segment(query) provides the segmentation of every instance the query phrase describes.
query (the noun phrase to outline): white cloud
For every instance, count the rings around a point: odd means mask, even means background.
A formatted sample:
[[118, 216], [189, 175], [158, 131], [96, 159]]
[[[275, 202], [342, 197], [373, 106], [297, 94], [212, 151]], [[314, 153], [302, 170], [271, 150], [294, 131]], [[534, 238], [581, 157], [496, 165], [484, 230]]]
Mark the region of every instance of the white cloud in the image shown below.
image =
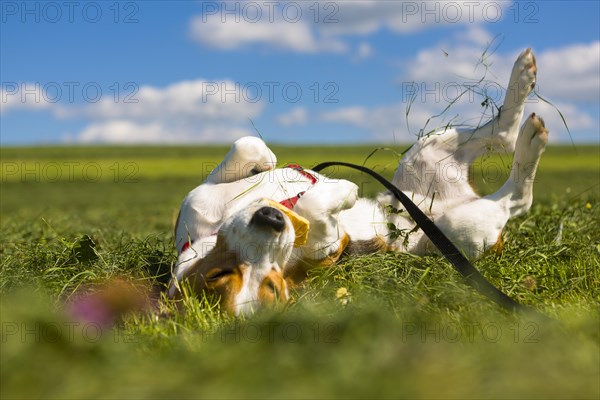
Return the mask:
[[[413, 61], [407, 61], [402, 76], [403, 85], [407, 85], [411, 82], [416, 82], [420, 90], [412, 108], [423, 110], [432, 115], [441, 111], [449, 101], [455, 97], [459, 86], [471, 82], [475, 82], [485, 76], [486, 80], [482, 84], [497, 104], [501, 106], [514, 60], [523, 49], [502, 53], [498, 50], [485, 60], [489, 67], [488, 71], [480, 62], [482, 54], [490, 41], [490, 34], [478, 27], [472, 27], [468, 31], [434, 47], [420, 51]], [[563, 114], [575, 140], [578, 140], [578, 131], [597, 131], [600, 127], [600, 122], [585, 111], [585, 103], [598, 103], [600, 95], [600, 41], [587, 44], [574, 44], [560, 48], [541, 51], [533, 49], [536, 56], [538, 71], [536, 90], [542, 96], [552, 101]], [[549, 129], [551, 141], [562, 141], [569, 140], [567, 131], [556, 109], [532, 95], [527, 103], [526, 113], [535, 112], [544, 118]], [[460, 121], [476, 126], [481, 119], [482, 108], [478, 104], [485, 98], [468, 95], [451, 107], [451, 115], [460, 114]], [[444, 48], [448, 55], [441, 52], [439, 48]]]
[[[481, 104], [485, 97], [476, 93], [468, 92], [455, 102], [445, 114], [427, 122], [430, 117], [440, 114], [465, 88], [464, 84], [473, 84], [485, 76], [486, 80], [480, 85], [480, 90], [485, 89], [498, 106], [502, 103], [513, 63], [521, 50], [502, 53], [497, 51], [483, 61], [490, 67], [487, 71], [480, 59], [491, 38], [485, 30], [475, 27], [433, 47], [419, 51], [416, 56], [404, 62], [401, 85], [404, 97], [400, 103], [369, 107], [353, 106], [330, 111], [319, 115], [322, 121], [347, 124], [366, 130], [374, 140], [407, 142], [414, 140], [414, 135], [426, 126], [425, 131], [451, 123], [477, 126], [491, 118], [495, 108], [484, 108]], [[536, 52], [538, 67], [538, 88], [541, 95], [549, 98], [564, 115], [574, 140], [591, 140], [581, 135], [599, 131], [600, 123], [575, 101], [597, 103], [600, 91], [599, 44], [595, 42], [591, 44], [578, 44], [558, 49]], [[568, 133], [556, 109], [532, 95], [526, 104], [526, 113], [535, 112], [544, 118], [549, 129], [551, 141], [569, 141]], [[416, 89], [414, 100], [407, 96], [408, 88]]]
[[209, 142], [219, 143], [224, 142], [231, 142], [243, 136], [247, 136], [253, 134], [250, 130], [243, 127], [229, 126], [225, 124], [201, 126], [196, 128], [188, 126], [174, 126], [159, 122], [151, 122], [147, 123], [124, 120], [111, 120], [104, 122], [92, 123], [76, 136], [75, 140], [84, 143], [152, 144], [172, 143], [184, 144], [188, 143]]
[[364, 60], [372, 56], [373, 52], [371, 45], [365, 42], [361, 42], [358, 47], [354, 58], [356, 60]]
[[493, 47], [492, 39], [481, 30], [477, 28], [471, 28], [464, 32], [460, 33], [446, 41], [442, 41], [433, 47], [424, 49], [418, 52], [416, 56], [404, 61], [401, 78], [403, 82], [415, 81], [419, 82], [460, 83], [479, 81], [486, 73], [486, 64], [489, 68], [487, 78], [500, 82], [505, 85], [510, 73], [514, 60], [520, 51], [505, 56], [495, 53], [490, 56], [486, 49], [489, 45]]
[[491, 43], [494, 39], [489, 32], [479, 25], [472, 25], [467, 28], [466, 32], [457, 33], [457, 41], [462, 41], [467, 43], [471, 43], [480, 47], [484, 47]]
[[318, 27], [327, 35], [358, 35], [363, 36], [371, 34], [383, 29], [387, 29], [398, 34], [406, 34], [444, 25], [473, 24], [484, 22], [499, 22], [511, 3], [488, 0], [474, 2], [474, 1], [439, 0], [434, 2], [396, 1], [352, 1], [336, 2], [337, 9], [330, 11], [337, 22], [333, 23], [321, 23]]
[[[362, 107], [358, 106], [342, 108], [328, 112], [324, 112], [319, 115], [321, 121], [346, 124], [363, 129], [368, 133], [373, 141], [408, 143], [415, 140], [422, 129], [425, 134], [434, 129], [445, 127], [449, 123], [456, 125], [462, 124], [474, 127], [486, 122], [492, 116], [490, 110], [484, 111], [478, 101], [457, 103], [445, 114], [439, 117], [432, 118], [444, 110], [445, 103], [429, 102], [413, 103], [407, 117], [408, 102], [402, 102], [371, 107]], [[570, 141], [569, 135], [559, 114], [557, 109], [563, 114], [571, 132], [572, 138], [575, 142], [594, 140], [588, 135], [584, 137], [581, 132], [598, 131], [598, 121], [585, 112], [578, 109], [575, 105], [561, 102], [555, 103], [556, 108], [537, 99], [531, 99], [525, 109], [525, 116], [533, 112], [544, 118], [546, 125], [550, 132], [550, 142], [561, 142]]]
[[587, 44], [578, 44], [544, 52], [537, 56], [537, 62], [541, 67], [538, 77], [538, 85], [540, 92], [549, 96], [566, 100], [581, 101], [592, 101], [598, 103], [600, 99], [600, 40]]
[[[560, 102], [556, 102], [553, 106], [539, 100], [535, 99], [535, 101], [527, 104], [525, 111], [525, 116], [533, 112], [542, 117], [549, 132], [549, 140], [552, 142], [568, 142], [572, 139], [576, 142], [588, 141], [594, 137], [583, 137], [581, 132], [589, 132], [590, 130], [598, 132], [599, 126], [598, 121], [586, 113], [578, 109], [577, 105]], [[562, 113], [568, 125], [572, 137], [571, 139], [558, 111]], [[599, 136], [596, 132], [596, 138]]]
[[331, 52], [346, 52], [346, 45], [339, 41], [332, 38], [319, 37], [309, 24], [303, 21], [291, 22], [279, 19], [271, 21], [267, 20], [260, 20], [256, 22], [251, 22], [244, 18], [240, 18], [237, 22], [234, 18], [226, 19], [224, 23], [219, 15], [204, 16], [193, 17], [190, 27], [190, 34], [194, 40], [206, 46], [224, 50], [230, 50], [242, 48], [254, 44], [260, 44], [270, 47], [289, 50], [302, 53]]
[[93, 123], [84, 129], [77, 137], [78, 141], [85, 143], [103, 142], [116, 143], [143, 143], [164, 142], [168, 141], [169, 136], [164, 135], [163, 127], [159, 124], [153, 123], [142, 125], [126, 120], [111, 120], [111, 121], [99, 123]]
[[106, 96], [96, 103], [88, 104], [82, 107], [73, 107], [59, 110], [58, 116], [65, 117], [74, 117], [81, 116], [93, 119], [127, 119], [140, 121], [155, 120], [201, 121], [208, 122], [228, 119], [235, 122], [246, 121], [248, 117], [257, 115], [263, 109], [263, 103], [259, 99], [254, 99], [246, 87], [229, 80], [217, 80], [213, 81], [199, 79], [174, 83], [164, 88], [159, 88], [146, 85], [140, 87], [138, 91], [127, 100], [123, 99], [114, 100], [112, 96]]
[[298, 125], [303, 125], [307, 123], [308, 119], [308, 114], [307, 110], [303, 107], [295, 107], [287, 113], [282, 114], [277, 117], [277, 122], [281, 125], [287, 127]]
[[3, 82], [0, 91], [0, 114], [8, 113], [11, 110], [47, 110], [53, 108], [57, 102], [57, 97], [53, 87], [42, 87], [39, 83], [23, 82]]
[[57, 117], [64, 118], [84, 118], [92, 122], [78, 134], [68, 136], [68, 141], [119, 143], [180, 143], [203, 142], [230, 142], [242, 136], [253, 134], [248, 120], [258, 117], [264, 108], [264, 102], [259, 98], [253, 97], [244, 86], [229, 80], [210, 81], [200, 79], [175, 83], [163, 88], [144, 85], [131, 97], [129, 102], [122, 99], [115, 100], [111, 97], [104, 97], [100, 101], [82, 106], [66, 106], [59, 104], [53, 105], [52, 110]]
[[264, 108], [264, 102], [260, 96], [258, 98], [245, 87], [230, 80], [219, 80], [211, 81], [198, 79], [178, 82], [162, 88], [146, 85], [142, 86], [134, 93], [128, 92], [129, 98], [114, 99], [113, 94], [107, 94], [94, 103], [74, 104], [68, 101], [64, 87], [55, 87], [49, 84], [43, 86], [38, 83], [20, 83], [4, 82], [0, 90], [1, 112], [3, 117], [14, 110], [46, 111], [59, 118], [66, 119], [83, 119], [90, 123], [80, 131], [63, 135], [63, 140], [70, 142], [119, 143], [179, 143], [202, 142], [230, 142], [242, 136], [253, 134], [249, 120], [258, 117]]
[[403, 142], [413, 141], [415, 137], [411, 137], [406, 129], [405, 106], [399, 103], [397, 104], [385, 105], [373, 107], [368, 107], [356, 106], [341, 108], [332, 111], [324, 112], [319, 115], [319, 119], [325, 122], [345, 124], [363, 129], [369, 132], [371, 139], [379, 141], [388, 142], [396, 141]]
[[[541, 95], [565, 101], [600, 101], [600, 41], [587, 44], [577, 44], [539, 52], [534, 49], [538, 67], [537, 90]], [[481, 79], [486, 72], [482, 60], [482, 55], [491, 37], [479, 28], [471, 28], [464, 34], [460, 34], [450, 42], [442, 42], [436, 47], [422, 50], [411, 60], [407, 60], [402, 76], [402, 82], [409, 82], [413, 81], [446, 84], [450, 82], [461, 84]], [[507, 84], [514, 61], [522, 49], [506, 53], [496, 52], [484, 61], [490, 64], [486, 79], [497, 83], [503, 87]]]
[[[193, 39], [204, 46], [225, 50], [244, 48], [253, 44], [258, 44], [264, 47], [303, 53], [329, 52], [336, 53], [347, 52], [351, 46], [341, 39], [347, 36], [364, 37], [385, 29], [401, 36], [441, 26], [467, 25], [472, 27], [485, 22], [492, 23], [502, 20], [512, 2], [491, 0], [473, 1], [439, 0], [434, 2], [396, 1], [349, 1], [276, 2], [210, 2], [203, 5], [203, 13], [192, 18], [190, 25], [190, 34]], [[370, 46], [361, 43], [357, 56], [363, 58], [370, 56]]]
[[336, 110], [321, 113], [319, 118], [323, 121], [330, 122], [340, 122], [349, 124], [361, 127], [366, 127], [367, 121], [367, 108], [359, 106], [350, 107], [340, 108]]

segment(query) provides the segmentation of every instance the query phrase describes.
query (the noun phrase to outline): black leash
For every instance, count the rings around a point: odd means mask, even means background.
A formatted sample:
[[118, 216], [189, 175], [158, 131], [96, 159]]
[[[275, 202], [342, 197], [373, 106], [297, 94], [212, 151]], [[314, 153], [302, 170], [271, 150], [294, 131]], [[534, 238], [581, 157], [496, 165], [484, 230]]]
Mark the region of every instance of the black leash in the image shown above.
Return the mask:
[[425, 215], [414, 202], [413, 202], [401, 191], [390, 182], [379, 174], [368, 168], [362, 166], [344, 162], [325, 162], [319, 164], [311, 169], [316, 172], [332, 166], [343, 166], [355, 169], [368, 174], [378, 181], [396, 197], [403, 205], [415, 222], [429, 238], [442, 254], [452, 265], [466, 280], [468, 284], [487, 297], [499, 305], [511, 311], [533, 311], [532, 309], [517, 302], [505, 294], [486, 279], [435, 224], [432, 220]]

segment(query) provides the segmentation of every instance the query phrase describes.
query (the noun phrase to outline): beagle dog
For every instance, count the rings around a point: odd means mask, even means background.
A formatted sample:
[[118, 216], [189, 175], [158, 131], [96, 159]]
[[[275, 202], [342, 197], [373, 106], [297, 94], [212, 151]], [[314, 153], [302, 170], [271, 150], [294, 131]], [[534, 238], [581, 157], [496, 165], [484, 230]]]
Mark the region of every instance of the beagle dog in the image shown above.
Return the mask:
[[[262, 305], [287, 302], [289, 295], [288, 288], [302, 281], [309, 269], [332, 265], [343, 253], [364, 254], [380, 251], [406, 252], [421, 255], [437, 252], [433, 245], [389, 193], [382, 193], [375, 199], [358, 198], [358, 186], [346, 180], [335, 179], [295, 166], [277, 168], [277, 158], [263, 141], [254, 137], [245, 137], [235, 142], [221, 163], [210, 173], [205, 182], [191, 191], [182, 203], [175, 230], [178, 259], [168, 291], [170, 298], [179, 299], [188, 287], [196, 296], [206, 292], [218, 294], [222, 308], [236, 315], [248, 315]], [[422, 138], [403, 156], [392, 182], [408, 195], [467, 256], [473, 259], [499, 243], [503, 228], [509, 219], [526, 213], [531, 206], [533, 181], [539, 160], [548, 140], [548, 133], [541, 118], [532, 113], [520, 128], [526, 98], [534, 87], [537, 69], [534, 54], [529, 48], [519, 55], [513, 67], [504, 103], [498, 116], [476, 129], [448, 128]], [[510, 177], [496, 193], [482, 197], [476, 194], [469, 182], [469, 165], [492, 148], [515, 151]], [[450, 179], [443, 174], [449, 170], [455, 171]]]

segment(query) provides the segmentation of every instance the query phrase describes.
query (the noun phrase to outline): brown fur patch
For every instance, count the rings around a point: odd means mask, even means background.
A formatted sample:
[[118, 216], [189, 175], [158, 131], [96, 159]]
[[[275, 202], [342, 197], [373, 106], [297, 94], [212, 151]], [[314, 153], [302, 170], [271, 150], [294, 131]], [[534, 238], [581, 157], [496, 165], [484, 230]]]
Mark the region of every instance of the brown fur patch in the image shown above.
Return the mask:
[[266, 305], [273, 304], [284, 304], [287, 300], [286, 292], [287, 286], [283, 276], [275, 270], [271, 270], [269, 274], [264, 278], [260, 285], [259, 290], [258, 297], [261, 303]]
[[346, 248], [350, 242], [350, 237], [345, 233], [340, 242], [340, 245], [336, 252], [330, 254], [326, 257], [316, 263], [315, 267], [328, 267], [334, 264], [339, 259]]
[[[219, 298], [221, 308], [229, 312], [233, 312], [235, 304], [234, 301], [236, 296], [241, 290], [243, 283], [243, 272], [248, 266], [241, 262], [237, 254], [231, 251], [227, 251], [224, 238], [219, 235], [215, 247], [203, 258], [190, 267], [184, 279], [189, 282], [194, 295], [198, 296], [204, 292], [216, 294]], [[178, 293], [175, 298], [179, 298], [182, 296]]]
[[300, 259], [293, 263], [291, 261], [286, 269], [285, 278], [287, 283], [291, 286], [297, 285], [305, 279], [308, 271], [314, 268], [324, 267], [328, 267], [337, 262], [350, 242], [350, 237], [345, 233], [340, 242], [340, 245], [338, 249], [324, 258], [319, 260], [314, 260], [306, 258]]
[[488, 251], [495, 253], [497, 255], [501, 255], [504, 249], [505, 244], [505, 240], [504, 236], [502, 232], [501, 231], [496, 242]]

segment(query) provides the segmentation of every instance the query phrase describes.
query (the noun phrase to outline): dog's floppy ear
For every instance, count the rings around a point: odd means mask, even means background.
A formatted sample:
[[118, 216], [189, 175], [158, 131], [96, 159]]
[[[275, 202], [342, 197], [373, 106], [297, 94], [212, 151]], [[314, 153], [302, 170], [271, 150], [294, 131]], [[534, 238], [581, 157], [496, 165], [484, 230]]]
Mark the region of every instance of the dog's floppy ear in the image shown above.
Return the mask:
[[294, 247], [299, 247], [304, 245], [307, 243], [308, 235], [310, 229], [310, 225], [309, 221], [292, 210], [289, 209], [281, 204], [276, 202], [272, 200], [269, 200], [269, 206], [277, 209], [284, 213], [291, 221], [295, 231], [295, 235]]

